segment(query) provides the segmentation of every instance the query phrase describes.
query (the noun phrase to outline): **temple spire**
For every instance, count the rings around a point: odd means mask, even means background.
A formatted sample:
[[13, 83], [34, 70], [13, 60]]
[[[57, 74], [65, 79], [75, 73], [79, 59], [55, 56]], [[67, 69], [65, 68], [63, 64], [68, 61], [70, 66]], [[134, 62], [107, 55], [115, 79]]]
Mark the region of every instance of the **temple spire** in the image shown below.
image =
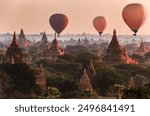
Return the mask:
[[48, 43], [48, 39], [46, 35], [46, 34], [45, 30], [42, 37], [42, 41], [46, 43]]
[[127, 58], [128, 57], [127, 48], [126, 50], [126, 45], [124, 45], [123, 52], [124, 52], [124, 56]]
[[18, 44], [16, 38], [16, 33], [14, 31], [13, 39], [10, 45], [11, 46], [19, 47], [18, 46]]
[[14, 64], [15, 62], [14, 61], [14, 57], [12, 57], [11, 60], [10, 64]]
[[80, 37], [77, 42], [77, 45], [80, 46], [81, 46], [81, 42]]
[[131, 78], [130, 77], [128, 88], [131, 89], [129, 88], [134, 88], [135, 86], [134, 81], [132, 75]]
[[117, 36], [116, 35], [116, 29], [113, 30], [113, 35]]
[[41, 72], [45, 69], [43, 69], [43, 66], [44, 65], [40, 64], [40, 70]]
[[117, 38], [116, 31], [114, 28], [113, 35], [113, 36], [110, 44], [108, 48], [116, 48], [114, 49], [119, 48], [120, 48], [120, 45]]
[[24, 31], [25, 30], [21, 29], [20, 34], [23, 35], [24, 35]]
[[97, 74], [96, 73], [96, 71], [94, 67], [93, 62], [94, 61], [90, 60], [90, 63], [87, 70], [88, 70], [88, 74], [89, 73], [92, 71], [93, 75]]
[[25, 37], [24, 30], [22, 28], [19, 35], [19, 39], [23, 40], [27, 39]]
[[79, 83], [79, 89], [82, 90], [93, 90], [92, 85], [91, 85], [89, 77], [88, 77], [86, 69], [84, 69], [84, 71]]

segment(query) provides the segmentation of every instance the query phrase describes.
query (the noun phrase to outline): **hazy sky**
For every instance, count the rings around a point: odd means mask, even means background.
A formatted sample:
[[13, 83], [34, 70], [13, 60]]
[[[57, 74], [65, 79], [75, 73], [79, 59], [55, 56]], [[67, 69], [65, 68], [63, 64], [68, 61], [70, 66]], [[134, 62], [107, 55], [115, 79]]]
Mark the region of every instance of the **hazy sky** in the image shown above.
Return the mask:
[[[127, 27], [122, 18], [122, 10], [127, 4], [132, 3], [141, 3], [145, 6], [147, 10], [147, 14], [149, 15], [150, 11], [150, 0], [0, 0], [0, 33], [4, 33], [8, 32], [13, 33], [14, 29], [18, 34], [20, 30], [19, 29], [24, 28], [25, 33], [39, 33], [44, 31], [44, 30], [48, 33], [54, 33], [54, 32], [50, 26], [48, 21], [50, 16], [55, 13], [62, 13], [67, 15], [69, 19], [69, 23], [67, 27], [63, 32], [63, 34], [68, 33], [97, 33], [94, 28], [92, 23], [93, 19], [97, 16], [104, 16], [108, 18], [109, 20], [109, 24], [107, 28], [104, 33], [112, 33], [113, 28], [117, 29], [117, 33], [120, 34], [132, 34], [131, 30]], [[146, 22], [141, 29], [140, 29], [138, 34], [150, 34], [150, 18], [148, 17], [146, 21]]]

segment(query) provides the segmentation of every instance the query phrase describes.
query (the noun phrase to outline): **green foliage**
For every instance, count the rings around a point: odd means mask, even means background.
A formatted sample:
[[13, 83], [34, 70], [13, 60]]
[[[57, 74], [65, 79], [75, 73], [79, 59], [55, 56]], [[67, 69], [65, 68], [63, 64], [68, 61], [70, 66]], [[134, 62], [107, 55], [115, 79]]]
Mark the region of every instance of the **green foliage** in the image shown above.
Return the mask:
[[12, 80], [9, 75], [8, 76], [5, 72], [1, 71], [0, 72], [0, 98], [8, 98], [8, 94], [7, 93], [12, 90], [13, 87], [15, 86], [13, 82], [12, 84]]
[[47, 60], [45, 59], [40, 61], [36, 64], [43, 64], [44, 68], [51, 73], [54, 73], [52, 74], [56, 73], [59, 74], [57, 73], [64, 75], [65, 77], [66, 78], [70, 78], [75, 79], [75, 80], [80, 78], [82, 74], [83, 65], [82, 67], [82, 65], [78, 63], [68, 62], [53, 62], [49, 60]]
[[72, 94], [72, 92], [77, 90], [78, 89], [78, 85], [76, 81], [70, 78], [67, 78], [63, 77], [59, 74], [56, 73], [54, 74], [49, 75], [49, 77], [47, 77], [47, 86], [55, 87], [58, 88], [61, 93], [61, 97], [64, 98], [72, 97], [73, 92]]
[[148, 81], [148, 80], [145, 76], [137, 74], [138, 75], [136, 75], [133, 77], [134, 83], [136, 87], [143, 87]]
[[91, 59], [94, 59], [92, 60], [97, 59], [97, 57], [91, 53], [90, 52], [86, 52], [84, 53], [78, 54], [76, 60], [76, 61], [80, 63], [85, 67], [87, 68], [89, 64]]
[[48, 87], [47, 90], [48, 94], [50, 98], [58, 98], [56, 97], [60, 96], [60, 92], [59, 92], [58, 88], [54, 87]]
[[138, 62], [142, 63], [146, 60], [145, 59], [144, 57], [137, 54], [133, 54], [132, 57], [137, 60], [138, 60]]
[[78, 45], [80, 46], [66, 46], [66, 48], [65, 48], [68, 53], [74, 55], [78, 55], [80, 53], [90, 52], [90, 49], [86, 48], [88, 47], [82, 46]]
[[113, 92], [114, 92], [117, 99], [118, 99], [122, 96], [123, 92], [123, 91], [125, 88], [125, 86], [120, 84], [115, 84], [113, 87]]
[[73, 80], [67, 79], [69, 80], [65, 80], [61, 83], [60, 88], [61, 93], [62, 92], [67, 91], [74, 91], [78, 89], [78, 84]]
[[61, 59], [65, 61], [71, 62], [75, 61], [75, 56], [70, 54], [64, 54], [66, 55], [58, 56], [58, 59]]
[[95, 78], [93, 79], [94, 87], [98, 92], [100, 94], [104, 96], [105, 96], [110, 89], [111, 88], [115, 85], [113, 84], [121, 84], [123, 83], [122, 79], [123, 81], [122, 77], [119, 72], [116, 72], [118, 71], [114, 68], [106, 67], [100, 67], [102, 68], [98, 68], [96, 72], [97, 72]]
[[129, 75], [130, 74], [132, 76], [134, 76], [138, 74], [144, 75], [145, 71], [146, 70], [139, 65], [129, 64], [125, 64], [123, 65], [114, 66], [118, 69], [122, 69], [127, 71]]
[[36, 77], [35, 71], [30, 69], [28, 65], [24, 64], [19, 64], [19, 63], [17, 64], [2, 64], [1, 69], [9, 75], [12, 80], [14, 85], [16, 86], [13, 87], [13, 91], [11, 92], [15, 91], [19, 91], [23, 93], [30, 93], [32, 91], [36, 91], [38, 87], [37, 86], [35, 83]]
[[150, 52], [148, 52], [144, 55], [146, 60], [149, 60], [150, 58]]
[[124, 90], [124, 93], [122, 98], [125, 99], [150, 99], [150, 90], [143, 87], [139, 88], [129, 89]]
[[86, 98], [91, 98], [93, 94], [91, 90], [82, 90], [80, 91], [81, 97]]

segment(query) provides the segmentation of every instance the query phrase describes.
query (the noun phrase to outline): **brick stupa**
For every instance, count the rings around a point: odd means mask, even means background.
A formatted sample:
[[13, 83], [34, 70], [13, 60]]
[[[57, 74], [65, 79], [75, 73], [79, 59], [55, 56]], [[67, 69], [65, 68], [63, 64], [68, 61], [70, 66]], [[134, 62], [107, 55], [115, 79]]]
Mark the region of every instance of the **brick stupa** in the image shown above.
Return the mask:
[[125, 47], [124, 48], [122, 47], [121, 46], [118, 41], [116, 33], [116, 30], [113, 31], [113, 36], [108, 48], [107, 49], [106, 55], [105, 55], [104, 59], [105, 63], [112, 65], [123, 64], [138, 64], [138, 62], [128, 56], [127, 51]]

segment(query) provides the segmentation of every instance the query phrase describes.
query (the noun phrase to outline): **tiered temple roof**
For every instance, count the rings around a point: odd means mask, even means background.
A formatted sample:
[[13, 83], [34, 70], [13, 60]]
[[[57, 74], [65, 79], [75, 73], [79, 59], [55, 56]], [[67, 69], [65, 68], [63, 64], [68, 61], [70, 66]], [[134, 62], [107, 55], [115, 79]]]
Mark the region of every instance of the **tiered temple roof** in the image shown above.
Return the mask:
[[44, 30], [44, 32], [41, 40], [41, 44], [40, 47], [42, 50], [49, 49], [50, 48], [50, 44], [49, 44], [47, 36], [45, 32]]
[[22, 28], [19, 35], [18, 43], [21, 48], [23, 48], [29, 45], [30, 43], [30, 41], [26, 39], [24, 32], [24, 30]]
[[140, 43], [140, 44], [139, 48], [133, 53], [136, 54], [137, 54], [141, 56], [144, 56], [146, 52], [147, 53], [148, 52], [148, 48], [146, 48], [143, 41]]
[[43, 65], [41, 63], [38, 71], [37, 70], [37, 75], [36, 84], [43, 90], [47, 89], [46, 88], [46, 78], [45, 73], [43, 67]]
[[60, 55], [63, 55], [64, 53], [64, 49], [60, 47], [60, 46], [56, 38], [56, 34], [55, 33], [55, 37], [53, 41], [49, 50], [48, 56], [51, 57], [56, 57]]
[[7, 62], [11, 63], [13, 57], [14, 60], [14, 63], [22, 63], [22, 53], [21, 49], [20, 49], [16, 39], [16, 35], [14, 31], [13, 41], [12, 39], [12, 41], [9, 48], [7, 49], [6, 54]]
[[129, 57], [127, 53], [126, 47], [122, 48], [118, 41], [116, 33], [116, 30], [113, 31], [113, 36], [111, 41], [107, 50], [107, 52], [105, 56], [104, 61], [108, 64], [114, 65], [117, 64], [138, 64], [138, 62]]

